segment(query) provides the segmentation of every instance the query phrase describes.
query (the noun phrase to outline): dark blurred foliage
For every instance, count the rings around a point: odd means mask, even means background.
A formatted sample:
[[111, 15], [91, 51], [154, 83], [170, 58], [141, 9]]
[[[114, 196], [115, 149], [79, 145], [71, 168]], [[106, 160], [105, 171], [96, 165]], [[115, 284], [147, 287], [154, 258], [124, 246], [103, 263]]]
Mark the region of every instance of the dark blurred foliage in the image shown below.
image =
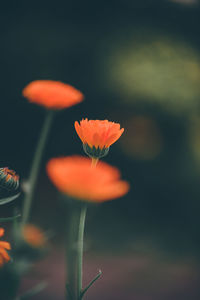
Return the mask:
[[[198, 259], [200, 251], [200, 192], [199, 188], [200, 176], [199, 158], [194, 153], [200, 153], [198, 123], [193, 120], [199, 120], [198, 88], [193, 102], [188, 98], [186, 109], [182, 110], [182, 103], [178, 96], [168, 100], [177, 105], [175, 110], [166, 108], [167, 98], [158, 104], [151, 96], [147, 102], [145, 96], [137, 94], [127, 101], [126, 94], [118, 94], [118, 84], [110, 86], [105, 75], [110, 74], [109, 65], [106, 70], [106, 63], [112, 55], [111, 48], [123, 47], [123, 42], [135, 37], [145, 43], [154, 32], [156, 36], [171, 38], [173, 49], [173, 40], [194, 50], [197, 56], [196, 61], [191, 63], [191, 72], [195, 69], [194, 80], [198, 80], [200, 64], [200, 28], [199, 24], [200, 6], [197, 0], [186, 5], [186, 1], [144, 0], [137, 1], [125, 0], [111, 1], [31, 1], [1, 2], [0, 16], [1, 44], [0, 50], [1, 125], [1, 145], [0, 149], [1, 167], [7, 166], [17, 171], [21, 178], [27, 178], [34, 150], [44, 117], [44, 109], [29, 103], [21, 96], [21, 91], [26, 84], [35, 79], [48, 79], [59, 80], [73, 85], [85, 94], [85, 101], [81, 104], [59, 113], [56, 117], [44, 157], [38, 184], [38, 189], [33, 207], [33, 220], [47, 229], [52, 229], [56, 234], [56, 240], [63, 241], [65, 221], [68, 213], [63, 212], [64, 205], [46, 177], [45, 170], [46, 161], [53, 156], [77, 154], [84, 155], [81, 145], [73, 126], [74, 121], [86, 117], [93, 119], [107, 119], [119, 122], [125, 127], [124, 137], [111, 147], [109, 154], [104, 160], [120, 168], [124, 178], [131, 183], [131, 191], [126, 197], [89, 209], [86, 227], [88, 246], [95, 250], [126, 251], [131, 252], [156, 250], [177, 257], [190, 257]], [[15, 202], [1, 208], [1, 217], [7, 214], [16, 206], [21, 207], [22, 197]], [[195, 102], [195, 108], [188, 109], [189, 105]], [[184, 87], [177, 84], [177, 90]], [[144, 90], [147, 82], [143, 81]]]

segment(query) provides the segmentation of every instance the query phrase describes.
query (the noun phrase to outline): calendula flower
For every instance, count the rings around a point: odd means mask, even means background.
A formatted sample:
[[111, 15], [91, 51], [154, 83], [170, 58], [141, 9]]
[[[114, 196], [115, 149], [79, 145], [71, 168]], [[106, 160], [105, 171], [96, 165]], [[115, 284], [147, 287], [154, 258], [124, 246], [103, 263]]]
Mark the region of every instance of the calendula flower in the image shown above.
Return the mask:
[[[10, 243], [4, 241], [0, 241], [0, 267], [1, 267], [10, 260], [10, 256], [8, 254], [6, 250], [10, 250], [11, 248]], [[1, 238], [4, 234], [4, 229], [2, 228], [0, 228], [0, 236]]]
[[16, 173], [15, 171], [11, 170], [7, 167], [3, 167], [5, 168], [0, 168], [0, 186], [6, 189], [11, 190], [17, 190], [19, 186], [19, 177]]
[[63, 83], [58, 81], [48, 80], [37, 80], [30, 83], [24, 88], [22, 92], [23, 96], [29, 100], [29, 101], [43, 106], [49, 109], [62, 109], [67, 108], [76, 104], [77, 104], [82, 101], [84, 97], [82, 93], [71, 85]]
[[49, 177], [55, 186], [62, 192], [74, 198], [91, 202], [102, 202], [114, 199], [120, 197], [124, 195], [128, 192], [129, 188], [129, 184], [127, 182], [120, 180], [120, 173], [117, 168], [111, 166], [103, 162], [99, 162], [96, 168], [91, 168], [91, 161], [89, 158], [78, 156], [71, 156], [69, 157], [54, 158], [49, 161], [47, 165], [47, 172]]
[[31, 224], [28, 224], [24, 226], [22, 230], [22, 234], [24, 241], [32, 247], [35, 248], [43, 247], [46, 243], [46, 238], [43, 232], [37, 227]]
[[109, 120], [88, 120], [87, 118], [80, 121], [80, 125], [76, 120], [75, 124], [75, 128], [78, 135], [82, 141], [83, 143], [83, 148], [87, 155], [94, 158], [99, 158], [104, 156], [107, 155], [110, 146], [118, 140], [124, 131], [123, 127], [120, 130], [120, 124], [108, 121]]

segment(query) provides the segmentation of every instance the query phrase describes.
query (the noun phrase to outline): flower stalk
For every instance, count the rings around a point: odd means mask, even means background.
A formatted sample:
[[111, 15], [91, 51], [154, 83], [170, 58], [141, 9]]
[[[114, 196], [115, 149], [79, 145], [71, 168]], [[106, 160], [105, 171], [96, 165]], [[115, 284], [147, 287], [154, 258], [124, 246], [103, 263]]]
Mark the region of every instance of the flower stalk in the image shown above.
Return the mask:
[[95, 168], [97, 164], [99, 159], [97, 158], [92, 157], [91, 160], [92, 160], [91, 164], [91, 168]]
[[81, 295], [82, 289], [82, 278], [83, 270], [82, 272], [83, 262], [83, 251], [84, 233], [85, 221], [87, 209], [87, 205], [86, 204], [81, 207], [80, 216], [79, 226], [78, 235], [78, 249], [77, 254], [78, 258], [77, 265], [77, 278], [78, 276], [77, 282], [78, 280], [77, 289], [77, 293], [79, 296], [78, 300], [79, 299], [82, 299]]
[[66, 284], [67, 300], [75, 300], [76, 298], [76, 267], [77, 261], [76, 248], [76, 244], [77, 234], [76, 236], [77, 229], [77, 225], [79, 216], [79, 212], [77, 208], [78, 207], [73, 206], [72, 205], [70, 214], [68, 219], [67, 230], [68, 231], [66, 247], [66, 267], [67, 279]]
[[37, 180], [38, 175], [42, 157], [44, 150], [48, 137], [52, 123], [54, 115], [54, 111], [52, 110], [48, 110], [46, 115], [39, 139], [36, 149], [35, 155], [34, 156], [32, 165], [28, 182], [28, 187], [25, 191], [25, 195], [24, 202], [22, 218], [22, 225], [25, 225], [28, 221], [30, 213], [31, 206], [33, 198]]
[[85, 203], [79, 203], [71, 207], [70, 218], [68, 227], [69, 229], [69, 234], [67, 244], [67, 250], [66, 254], [67, 266], [66, 264], [67, 272], [67, 281], [66, 285], [67, 291], [67, 300], [78, 300], [82, 299], [81, 295], [82, 291], [82, 276], [83, 254], [83, 247], [84, 233], [85, 221], [87, 206]]

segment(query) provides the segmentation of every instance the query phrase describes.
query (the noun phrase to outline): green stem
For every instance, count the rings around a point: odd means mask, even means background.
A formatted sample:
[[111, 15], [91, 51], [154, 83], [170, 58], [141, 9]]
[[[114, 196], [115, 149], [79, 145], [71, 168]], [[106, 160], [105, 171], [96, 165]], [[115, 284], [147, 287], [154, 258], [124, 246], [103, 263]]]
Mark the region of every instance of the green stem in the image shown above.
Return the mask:
[[85, 221], [87, 209], [87, 207], [88, 206], [84, 205], [81, 207], [80, 218], [78, 234], [78, 251], [77, 256], [78, 254], [77, 261], [77, 294], [79, 295], [79, 299], [82, 299], [81, 295], [82, 289], [82, 277], [83, 255], [83, 249], [84, 233]]
[[76, 296], [77, 288], [77, 276], [76, 272], [77, 266], [77, 228], [79, 221], [80, 216], [80, 212], [76, 205], [71, 205], [70, 210], [70, 214], [67, 221], [68, 221], [67, 227], [68, 231], [66, 249], [66, 261], [67, 279], [66, 288], [67, 296], [67, 300], [77, 300], [77, 294]]
[[22, 225], [24, 225], [27, 223], [29, 216], [33, 197], [37, 180], [40, 165], [43, 153], [45, 147], [52, 123], [54, 114], [54, 110], [48, 110], [46, 115], [37, 146], [32, 165], [28, 182], [28, 187], [26, 192], [25, 190], [25, 196], [23, 210], [22, 221]]
[[79, 203], [78, 204], [72, 205], [71, 208], [70, 218], [68, 228], [69, 228], [69, 232], [67, 244], [67, 251], [66, 255], [67, 261], [67, 282], [66, 286], [67, 290], [67, 300], [78, 300], [82, 299], [81, 295], [82, 287], [82, 275], [83, 253], [83, 245], [84, 229], [86, 213], [87, 208], [85, 204]]

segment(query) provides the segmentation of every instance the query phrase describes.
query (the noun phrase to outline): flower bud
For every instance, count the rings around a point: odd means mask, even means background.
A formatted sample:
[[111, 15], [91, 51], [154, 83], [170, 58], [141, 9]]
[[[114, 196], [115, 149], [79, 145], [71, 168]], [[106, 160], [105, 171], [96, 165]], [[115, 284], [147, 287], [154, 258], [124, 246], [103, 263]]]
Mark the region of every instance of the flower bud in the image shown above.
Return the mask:
[[7, 167], [3, 167], [5, 168], [0, 168], [0, 187], [1, 187], [10, 191], [14, 191], [18, 189], [19, 185], [19, 177], [16, 173], [15, 171], [11, 170]]

